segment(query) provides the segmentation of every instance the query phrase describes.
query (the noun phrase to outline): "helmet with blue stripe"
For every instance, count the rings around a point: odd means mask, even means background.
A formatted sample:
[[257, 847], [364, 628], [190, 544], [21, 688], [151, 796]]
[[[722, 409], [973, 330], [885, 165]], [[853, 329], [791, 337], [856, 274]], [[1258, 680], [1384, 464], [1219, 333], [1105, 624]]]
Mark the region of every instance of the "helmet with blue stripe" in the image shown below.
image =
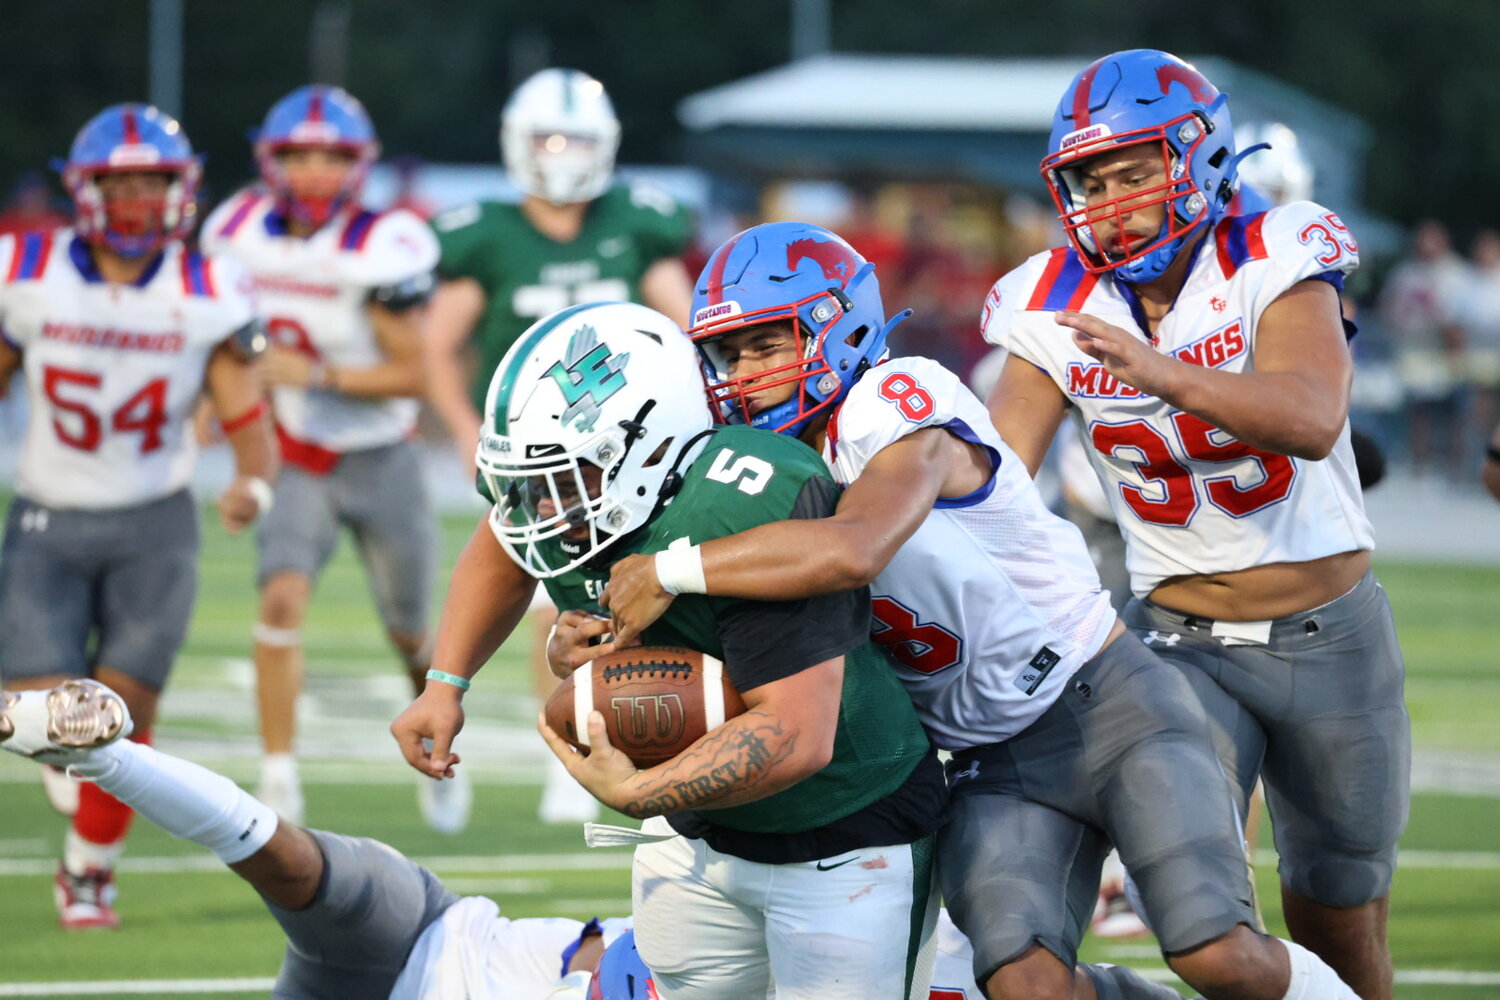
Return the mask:
[[592, 977], [586, 1000], [659, 1000], [651, 972], [639, 955], [635, 942], [634, 931], [630, 930], [621, 935], [605, 951]]
[[[254, 151], [261, 177], [276, 199], [278, 212], [314, 226], [321, 226], [357, 195], [381, 150], [372, 121], [360, 101], [340, 87], [316, 84], [300, 87], [275, 103], [254, 135]], [[294, 194], [279, 157], [286, 151], [313, 148], [334, 149], [351, 156], [352, 165], [335, 192], [323, 195]]]
[[[795, 221], [762, 224], [735, 235], [713, 253], [695, 285], [689, 333], [708, 362], [710, 402], [721, 419], [797, 436], [815, 416], [839, 404], [862, 373], [885, 356], [888, 331], [911, 314], [908, 309], [887, 322], [874, 267], [843, 239], [825, 228]], [[768, 370], [735, 376], [719, 344], [724, 337], [750, 327], [779, 322], [789, 323], [797, 348], [796, 361]], [[795, 387], [787, 401], [761, 408], [752, 402], [751, 396], [788, 383]]]
[[[152, 105], [131, 103], [110, 106], [88, 121], [77, 134], [66, 161], [61, 165], [63, 180], [76, 205], [75, 229], [85, 240], [130, 258], [158, 252], [169, 239], [184, 237], [193, 225], [202, 167], [179, 123]], [[108, 204], [98, 183], [100, 176], [125, 173], [164, 174], [169, 180], [164, 199], [109, 200]]]
[[[1234, 193], [1233, 180], [1238, 157], [1226, 98], [1196, 68], [1171, 54], [1154, 49], [1135, 49], [1104, 56], [1081, 71], [1066, 90], [1054, 114], [1048, 154], [1040, 166], [1069, 240], [1091, 272], [1111, 271], [1126, 282], [1148, 282], [1164, 274], [1195, 233], [1205, 230], [1223, 213]], [[1161, 159], [1163, 181], [1109, 199], [1085, 190], [1085, 169], [1092, 159], [1125, 147], [1138, 147]], [[1130, 215], [1156, 205], [1166, 206], [1160, 229], [1134, 245], [1124, 242], [1107, 245], [1094, 230], [1107, 219], [1114, 233], [1123, 233]]]

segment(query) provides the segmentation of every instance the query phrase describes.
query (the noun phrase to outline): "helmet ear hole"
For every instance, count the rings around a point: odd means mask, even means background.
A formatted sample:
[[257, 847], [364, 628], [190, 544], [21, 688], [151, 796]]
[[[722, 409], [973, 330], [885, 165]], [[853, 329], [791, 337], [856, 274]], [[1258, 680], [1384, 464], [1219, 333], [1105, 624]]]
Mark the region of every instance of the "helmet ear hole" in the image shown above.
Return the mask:
[[[675, 437], [667, 437], [656, 449], [642, 464], [642, 468], [651, 468], [661, 463], [667, 455]], [[641, 494], [644, 495], [644, 489]]]
[[1210, 167], [1217, 168], [1223, 163], [1229, 152], [1228, 147], [1219, 147], [1208, 159], [1208, 163]]
[[850, 347], [856, 350], [860, 348], [870, 331], [869, 325], [861, 325], [851, 332], [845, 339], [845, 344]]

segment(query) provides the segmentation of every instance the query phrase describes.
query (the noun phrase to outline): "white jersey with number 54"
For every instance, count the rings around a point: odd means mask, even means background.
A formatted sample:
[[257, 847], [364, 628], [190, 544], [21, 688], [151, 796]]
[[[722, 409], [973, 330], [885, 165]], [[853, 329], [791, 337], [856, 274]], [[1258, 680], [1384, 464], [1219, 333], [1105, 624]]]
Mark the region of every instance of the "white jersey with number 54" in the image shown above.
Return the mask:
[[1047, 373], [1074, 407], [1094, 467], [1127, 541], [1127, 564], [1136, 596], [1145, 596], [1167, 577], [1229, 572], [1271, 563], [1308, 561], [1351, 550], [1373, 548], [1373, 532], [1364, 512], [1347, 424], [1330, 457], [1316, 462], [1253, 449], [1208, 423], [1119, 382], [1073, 343], [1070, 329], [1055, 324], [1054, 312], [1065, 309], [1092, 315], [1152, 342], [1156, 349], [1185, 362], [1236, 372], [1253, 370], [1257, 328], [1262, 314], [1284, 292], [1304, 280], [1327, 280], [1338, 288], [1358, 264], [1358, 247], [1336, 214], [1310, 202], [1296, 202], [1265, 213], [1225, 218], [1202, 240], [1178, 300], [1150, 339], [1128, 284], [1087, 273], [1072, 249], [1061, 248], [1037, 255], [1001, 279], [989, 294], [981, 321], [985, 338]]
[[203, 386], [208, 359], [215, 347], [255, 318], [247, 278], [232, 261], [210, 258], [172, 242], [135, 285], [107, 284], [100, 275], [85, 244], [67, 228], [0, 237], [0, 332], [22, 356], [31, 412], [16, 485], [19, 495], [54, 509], [110, 510], [137, 505], [171, 494], [188, 484], [197, 451], [190, 416]]
[[1078, 529], [1046, 509], [1022, 462], [998, 436], [982, 403], [947, 369], [927, 358], [909, 357], [886, 361], [863, 374], [829, 421], [824, 456], [838, 483], [851, 484], [880, 450], [919, 430], [936, 427], [985, 449], [994, 470], [985, 485], [969, 496], [940, 499], [872, 585], [873, 639], [887, 650], [935, 744], [948, 750], [999, 742], [1023, 730], [1052, 704], [1072, 674], [1101, 647], [1115, 618]]

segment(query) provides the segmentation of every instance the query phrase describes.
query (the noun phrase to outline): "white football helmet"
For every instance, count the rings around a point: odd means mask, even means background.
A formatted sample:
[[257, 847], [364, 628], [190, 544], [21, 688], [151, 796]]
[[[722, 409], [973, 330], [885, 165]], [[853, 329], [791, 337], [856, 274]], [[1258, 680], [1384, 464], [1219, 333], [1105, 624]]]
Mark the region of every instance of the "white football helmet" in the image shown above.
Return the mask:
[[539, 320], [514, 343], [493, 374], [485, 401], [485, 421], [476, 457], [480, 492], [494, 504], [489, 523], [498, 540], [524, 570], [538, 578], [554, 577], [581, 565], [617, 539], [641, 527], [676, 493], [676, 471], [686, 468], [702, 449], [713, 423], [703, 389], [703, 373], [697, 350], [673, 320], [644, 306], [626, 303], [595, 303], [572, 306]]
[[1284, 124], [1272, 122], [1248, 124], [1235, 129], [1235, 147], [1243, 151], [1259, 143], [1269, 144], [1269, 148], [1259, 150], [1245, 157], [1238, 167], [1238, 179], [1269, 199], [1276, 206], [1309, 199], [1312, 194], [1314, 174], [1311, 162], [1299, 145], [1295, 132]]
[[512, 182], [527, 193], [557, 204], [584, 202], [600, 197], [610, 184], [620, 140], [620, 126], [603, 85], [588, 74], [572, 69], [549, 68], [532, 75], [515, 90], [502, 112], [500, 138], [502, 157]]

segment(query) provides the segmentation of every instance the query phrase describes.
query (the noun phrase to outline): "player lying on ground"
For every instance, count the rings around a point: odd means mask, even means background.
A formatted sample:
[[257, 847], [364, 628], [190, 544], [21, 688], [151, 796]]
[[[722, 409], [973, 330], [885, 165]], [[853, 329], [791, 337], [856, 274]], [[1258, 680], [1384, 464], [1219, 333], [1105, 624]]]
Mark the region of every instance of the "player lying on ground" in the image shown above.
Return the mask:
[[[666, 838], [637, 848], [634, 871], [637, 944], [664, 998], [761, 997], [773, 978], [780, 998], [926, 996], [925, 973], [916, 965], [937, 909], [931, 891], [932, 838], [947, 799], [940, 766], [906, 694], [869, 641], [869, 593], [859, 588], [792, 603], [685, 597], [646, 634], [650, 643], [690, 647], [719, 659], [748, 707], [664, 764], [640, 770], [591, 735], [594, 752], [584, 759], [552, 737], [574, 776], [604, 803], [660, 827]], [[541, 577], [560, 607], [595, 609], [612, 560], [787, 518], [831, 514], [837, 489], [817, 455], [791, 438], [742, 427], [714, 427], [701, 387], [697, 352], [673, 321], [642, 306], [619, 303], [572, 307], [542, 321], [518, 341], [493, 375], [479, 465], [495, 511], [478, 528], [458, 561], [439, 631], [433, 667], [452, 676], [434, 681], [392, 727], [410, 763], [438, 776], [450, 765], [462, 691], [525, 609], [531, 576]]]
[[835, 479], [847, 486], [832, 517], [778, 522], [732, 537], [620, 561], [604, 597], [622, 642], [674, 600], [668, 591], [784, 601], [868, 583], [873, 591], [874, 640], [886, 647], [933, 740], [953, 753], [948, 774], [954, 801], [939, 840], [939, 881], [957, 924], [974, 943], [976, 977], [993, 997], [1170, 997], [1172, 993], [1125, 970], [1076, 967], [1077, 947], [1097, 895], [1100, 860], [1112, 840], [1136, 875], [1146, 912], [1174, 972], [1210, 998], [1353, 997], [1321, 960], [1295, 945], [1258, 933], [1236, 817], [1203, 714], [1184, 678], [1127, 632], [1111, 608], [1076, 528], [1046, 510], [1024, 466], [990, 425], [983, 405], [953, 374], [927, 358], [886, 358], [887, 319], [872, 266], [838, 236], [815, 226], [777, 222], [743, 231], [713, 253], [697, 285], [693, 334], [714, 373], [709, 392], [728, 419], [795, 435], [820, 450]]
[[[507, 919], [487, 897], [460, 897], [445, 889], [436, 876], [382, 842], [293, 826], [228, 779], [195, 764], [125, 739], [133, 725], [122, 698], [102, 684], [70, 680], [50, 690], [0, 693], [0, 747], [49, 765], [61, 766], [118, 798], [167, 832], [206, 847], [255, 888], [287, 935], [287, 948], [273, 993], [274, 1000], [583, 1000], [588, 975], [603, 948], [629, 926], [627, 919], [581, 922], [559, 918]], [[605, 990], [602, 1000], [645, 1000], [645, 995]]]

